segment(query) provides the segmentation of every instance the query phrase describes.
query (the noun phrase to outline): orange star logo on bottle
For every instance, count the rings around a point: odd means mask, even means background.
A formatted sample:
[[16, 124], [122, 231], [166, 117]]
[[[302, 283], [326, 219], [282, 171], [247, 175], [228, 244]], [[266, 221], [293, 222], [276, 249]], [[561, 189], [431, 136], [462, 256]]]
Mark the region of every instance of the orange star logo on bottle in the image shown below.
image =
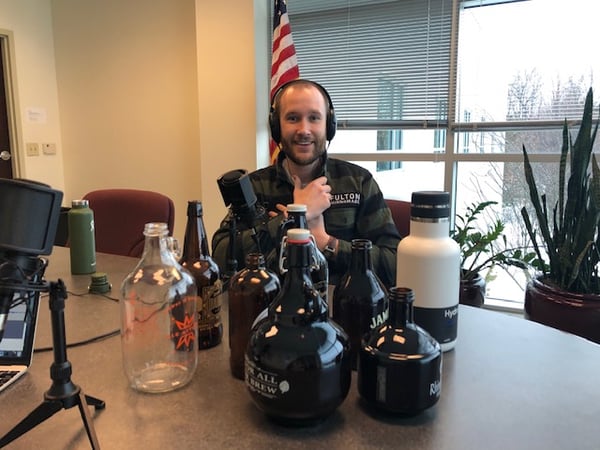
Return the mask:
[[189, 348], [192, 344], [195, 339], [195, 333], [193, 317], [187, 314], [186, 314], [183, 321], [175, 320], [176, 327], [179, 331], [179, 337], [176, 345], [176, 349]]

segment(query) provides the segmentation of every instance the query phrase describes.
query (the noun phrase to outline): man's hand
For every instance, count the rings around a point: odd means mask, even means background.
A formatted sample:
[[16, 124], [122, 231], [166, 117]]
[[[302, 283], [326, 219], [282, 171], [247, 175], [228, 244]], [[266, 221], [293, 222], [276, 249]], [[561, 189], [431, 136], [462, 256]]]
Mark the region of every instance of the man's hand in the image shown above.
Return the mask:
[[327, 184], [327, 178], [323, 176], [315, 179], [304, 187], [302, 187], [300, 178], [293, 175], [294, 186], [294, 190], [293, 194], [294, 198], [294, 203], [305, 204], [307, 207], [306, 217], [309, 222], [317, 218], [326, 210], [331, 206], [331, 186]]
[[275, 211], [269, 211], [268, 214], [271, 218], [276, 216], [280, 213], [282, 213], [284, 217], [284, 219], [287, 219], [288, 215], [287, 210], [287, 206], [282, 204], [277, 204], [276, 207], [279, 212]]

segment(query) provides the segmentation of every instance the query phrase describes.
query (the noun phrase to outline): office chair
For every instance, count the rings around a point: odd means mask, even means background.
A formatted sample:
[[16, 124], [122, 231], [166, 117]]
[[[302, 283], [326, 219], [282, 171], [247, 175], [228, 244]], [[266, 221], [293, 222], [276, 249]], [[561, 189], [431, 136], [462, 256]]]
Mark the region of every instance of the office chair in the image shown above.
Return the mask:
[[390, 199], [385, 199], [386, 203], [390, 209], [395, 224], [402, 238], [409, 235], [410, 229], [411, 203], [407, 201], [398, 200]]
[[173, 201], [165, 195], [152, 191], [129, 189], [105, 189], [88, 192], [83, 198], [89, 200], [90, 208], [94, 211], [96, 251], [127, 256], [141, 257], [144, 247], [145, 237], [143, 233], [145, 224], [151, 222], [166, 222], [170, 233], [172, 235], [175, 217], [175, 210]]

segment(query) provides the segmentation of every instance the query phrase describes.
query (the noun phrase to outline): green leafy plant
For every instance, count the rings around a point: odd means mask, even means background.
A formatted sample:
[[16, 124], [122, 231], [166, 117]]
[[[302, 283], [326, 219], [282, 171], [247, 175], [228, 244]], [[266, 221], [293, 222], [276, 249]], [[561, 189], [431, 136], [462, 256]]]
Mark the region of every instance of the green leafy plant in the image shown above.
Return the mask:
[[[592, 152], [599, 123], [593, 126], [593, 93], [590, 87], [586, 97], [581, 124], [574, 143], [569, 133], [566, 119], [563, 129], [563, 137], [558, 174], [554, 184], [557, 190], [557, 200], [550, 214], [545, 193], [540, 195], [536, 184], [527, 150], [523, 147], [525, 177], [536, 219], [535, 227], [525, 206], [521, 210], [521, 214], [538, 259], [537, 267], [542, 273], [544, 280], [566, 291], [587, 294], [600, 294], [600, 282], [598, 276], [598, 269], [600, 242], [599, 232], [600, 216], [600, 170], [595, 156]], [[567, 180], [567, 165], [569, 172]]]
[[474, 203], [467, 207], [464, 215], [457, 214], [455, 227], [451, 237], [460, 245], [461, 263], [461, 279], [471, 281], [484, 271], [488, 273], [485, 277], [487, 282], [491, 270], [497, 265], [502, 267], [515, 266], [526, 270], [536, 254], [526, 253], [520, 248], [509, 248], [504, 231], [504, 223], [497, 218], [487, 222], [486, 229], [482, 231], [477, 225], [478, 219], [482, 218], [485, 209], [498, 203], [494, 201], [484, 201], [479, 203]]

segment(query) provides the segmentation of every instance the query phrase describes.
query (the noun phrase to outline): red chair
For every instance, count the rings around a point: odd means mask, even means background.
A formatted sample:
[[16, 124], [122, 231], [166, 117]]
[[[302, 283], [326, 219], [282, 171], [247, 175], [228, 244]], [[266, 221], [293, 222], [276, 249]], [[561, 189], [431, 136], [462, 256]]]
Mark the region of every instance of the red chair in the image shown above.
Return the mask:
[[145, 224], [151, 222], [162, 222], [167, 223], [170, 234], [172, 235], [175, 217], [175, 210], [173, 201], [168, 197], [162, 194], [150, 191], [130, 189], [105, 189], [88, 192], [83, 198], [89, 200], [90, 208], [94, 211], [96, 251], [100, 252], [127, 256], [140, 257], [143, 252], [145, 239], [143, 232]]
[[409, 235], [410, 229], [411, 203], [407, 201], [398, 200], [390, 199], [385, 199], [386, 204], [387, 204], [391, 211], [394, 222], [402, 238]]

